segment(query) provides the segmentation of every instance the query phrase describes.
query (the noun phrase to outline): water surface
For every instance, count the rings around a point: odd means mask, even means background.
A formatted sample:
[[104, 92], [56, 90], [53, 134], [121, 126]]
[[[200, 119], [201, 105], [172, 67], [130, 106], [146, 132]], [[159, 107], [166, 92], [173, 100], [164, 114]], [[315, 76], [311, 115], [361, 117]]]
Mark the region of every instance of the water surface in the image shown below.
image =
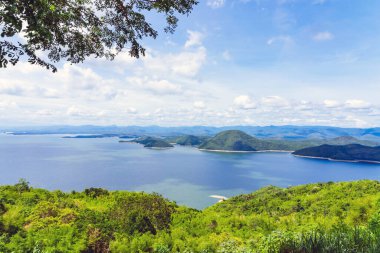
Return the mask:
[[19, 178], [26, 178], [33, 187], [39, 187], [52, 190], [59, 189], [65, 191], [75, 190], [79, 191], [91, 187], [100, 187], [112, 190], [134, 190], [160, 193], [179, 204], [183, 204], [197, 208], [204, 208], [216, 202], [208, 196], [214, 194], [230, 197], [238, 194], [251, 192], [267, 185], [274, 185], [284, 187], [315, 182], [342, 181], [364, 179], [380, 179], [380, 164], [350, 163], [337, 162], [315, 159], [297, 158], [288, 153], [224, 153], [202, 152], [194, 148], [177, 146], [173, 149], [163, 150], [153, 150], [144, 148], [139, 144], [119, 143], [117, 138], [92, 139], [65, 139], [58, 135], [26, 136], [0, 135], [0, 184], [15, 184]]

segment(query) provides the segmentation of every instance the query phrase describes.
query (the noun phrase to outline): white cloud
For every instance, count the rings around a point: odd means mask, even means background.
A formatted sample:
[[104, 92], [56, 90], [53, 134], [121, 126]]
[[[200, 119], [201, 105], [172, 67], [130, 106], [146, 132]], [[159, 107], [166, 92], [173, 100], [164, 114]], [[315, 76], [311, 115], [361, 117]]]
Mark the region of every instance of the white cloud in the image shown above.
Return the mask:
[[17, 108], [18, 106], [19, 105], [15, 102], [11, 100], [0, 100], [0, 109], [7, 110], [5, 109]]
[[155, 81], [148, 81], [146, 84], [146, 88], [150, 90], [159, 94], [174, 94], [179, 93], [182, 91], [181, 86], [174, 84], [167, 80], [159, 80]]
[[331, 100], [327, 99], [328, 100], [324, 100], [323, 103], [326, 108], [336, 108], [341, 106], [341, 103], [335, 100]]
[[132, 107], [128, 107], [130, 108], [127, 108], [127, 113], [132, 114], [136, 114], [138, 112], [136, 108]]
[[177, 94], [182, 92], [182, 87], [167, 80], [163, 79], [149, 79], [151, 78], [146, 76], [144, 77], [135, 77], [127, 78], [128, 83], [138, 88], [149, 91], [149, 92], [160, 95], [166, 95]]
[[240, 95], [234, 99], [234, 103], [238, 108], [247, 110], [251, 109], [255, 109], [256, 108], [256, 104], [249, 96], [245, 95]]
[[171, 57], [169, 57], [168, 61], [170, 64], [172, 71], [176, 74], [178, 74], [191, 77], [195, 76], [199, 71], [201, 67], [205, 62], [206, 58], [206, 50], [204, 47], [200, 47], [194, 52], [183, 52], [177, 55], [175, 55]]
[[348, 100], [345, 102], [345, 106], [350, 109], [367, 109], [371, 107], [371, 104], [365, 101], [357, 99], [350, 99], [352, 100]]
[[195, 101], [193, 104], [193, 106], [197, 109], [204, 109], [206, 106], [204, 102], [202, 101]]
[[13, 84], [4, 83], [0, 83], [0, 94], [12, 95], [16, 96], [20, 96], [24, 94], [25, 92], [25, 90], [21, 87], [19, 85]]
[[214, 9], [223, 7], [225, 4], [225, 0], [207, 0], [207, 5], [212, 8]]
[[188, 39], [185, 43], [185, 48], [189, 48], [195, 46], [200, 46], [202, 45], [202, 41], [204, 37], [204, 36], [201, 32], [197, 31], [193, 31], [189, 30], [187, 31], [188, 35]]
[[289, 105], [289, 102], [285, 99], [279, 96], [268, 96], [261, 99], [261, 103], [266, 106], [273, 107], [284, 107]]
[[362, 128], [365, 127], [369, 127], [369, 123], [364, 120], [354, 116], [350, 115], [349, 115], [344, 118], [345, 121], [350, 123], [350, 125], [352, 125], [356, 127]]
[[333, 39], [334, 37], [335, 36], [331, 33], [326, 31], [324, 32], [320, 32], [314, 35], [313, 38], [316, 41], [328, 41]]
[[145, 68], [140, 70], [145, 74], [148, 73], [159, 75], [178, 75], [186, 77], [192, 77], [196, 76], [201, 68], [206, 62], [207, 52], [206, 47], [200, 46], [192, 50], [185, 50], [175, 54], [160, 54], [153, 52], [148, 52], [145, 58], [142, 59], [144, 64], [143, 68]]
[[293, 41], [292, 37], [288, 36], [275, 36], [277, 37], [273, 37], [267, 40], [267, 45], [269, 45], [269, 46], [279, 42], [280, 43], [284, 44], [285, 45], [289, 45], [293, 44], [294, 41]]
[[82, 109], [76, 106], [72, 106], [67, 109], [66, 114], [70, 116], [84, 116], [88, 114]]

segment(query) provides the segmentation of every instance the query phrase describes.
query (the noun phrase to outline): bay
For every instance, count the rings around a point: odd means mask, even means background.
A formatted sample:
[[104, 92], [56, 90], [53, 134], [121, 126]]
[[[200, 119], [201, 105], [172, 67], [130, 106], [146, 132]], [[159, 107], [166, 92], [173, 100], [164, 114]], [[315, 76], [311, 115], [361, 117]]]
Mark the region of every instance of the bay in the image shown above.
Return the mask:
[[59, 135], [27, 135], [19, 136], [0, 134], [0, 184], [14, 184], [21, 178], [27, 179], [33, 187], [43, 188], [51, 190], [60, 190], [68, 192], [73, 190], [80, 191], [90, 187], [99, 187], [111, 190], [129, 190], [136, 191], [157, 192], [177, 203], [200, 209], [204, 208], [217, 202], [209, 195], [222, 195], [228, 197], [251, 192], [268, 185], [284, 187], [309, 183], [333, 181], [344, 181], [364, 179], [380, 180], [380, 164], [353, 163], [335, 162], [315, 159], [297, 158], [288, 153], [225, 153], [203, 152], [191, 147], [177, 147], [165, 150], [157, 150], [147, 149], [137, 144], [119, 143], [117, 138], [87, 139], [66, 139]]

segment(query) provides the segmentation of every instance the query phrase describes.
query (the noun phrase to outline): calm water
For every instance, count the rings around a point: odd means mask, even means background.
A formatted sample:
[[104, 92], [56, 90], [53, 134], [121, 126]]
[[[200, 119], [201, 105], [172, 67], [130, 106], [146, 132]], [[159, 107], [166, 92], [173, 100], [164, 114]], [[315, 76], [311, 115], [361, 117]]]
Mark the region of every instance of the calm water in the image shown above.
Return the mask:
[[80, 190], [90, 187], [101, 187], [113, 190], [132, 190], [152, 192], [157, 192], [178, 203], [197, 208], [203, 208], [214, 203], [215, 200], [207, 197], [212, 194], [223, 195], [227, 197], [250, 192], [267, 185], [274, 185], [283, 187], [314, 182], [341, 181], [363, 179], [380, 179], [380, 165], [333, 162], [320, 160], [297, 158], [287, 153], [261, 153], [237, 154], [202, 152], [193, 148], [177, 146], [173, 149], [165, 150], [154, 150], [146, 149], [137, 144], [118, 143], [117, 138], [93, 139], [64, 139], [57, 135], [41, 136], [22, 136], [0, 135], [0, 184], [15, 184], [19, 178], [25, 178], [35, 187], [51, 189], [60, 189], [65, 191]]

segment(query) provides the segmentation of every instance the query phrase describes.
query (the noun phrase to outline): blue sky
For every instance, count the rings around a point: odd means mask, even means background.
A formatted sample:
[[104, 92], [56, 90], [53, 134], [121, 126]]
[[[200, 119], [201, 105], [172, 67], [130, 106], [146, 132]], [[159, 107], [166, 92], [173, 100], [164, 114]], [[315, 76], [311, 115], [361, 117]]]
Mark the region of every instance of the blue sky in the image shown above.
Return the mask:
[[[202, 0], [189, 17], [181, 17], [178, 29], [174, 35], [161, 33], [157, 40], [146, 39], [143, 44], [148, 48], [146, 58], [135, 60], [122, 52], [113, 63], [93, 58], [80, 65], [61, 64], [57, 74], [52, 74], [40, 68], [23, 63], [5, 70], [0, 69], [0, 125], [96, 124], [101, 125], [117, 124], [122, 125], [161, 125], [166, 126], [189, 125], [324, 125], [352, 127], [380, 126], [380, 22], [378, 16], [380, 1], [323, 0]], [[149, 20], [157, 28], [163, 27], [163, 17], [149, 14]]]

